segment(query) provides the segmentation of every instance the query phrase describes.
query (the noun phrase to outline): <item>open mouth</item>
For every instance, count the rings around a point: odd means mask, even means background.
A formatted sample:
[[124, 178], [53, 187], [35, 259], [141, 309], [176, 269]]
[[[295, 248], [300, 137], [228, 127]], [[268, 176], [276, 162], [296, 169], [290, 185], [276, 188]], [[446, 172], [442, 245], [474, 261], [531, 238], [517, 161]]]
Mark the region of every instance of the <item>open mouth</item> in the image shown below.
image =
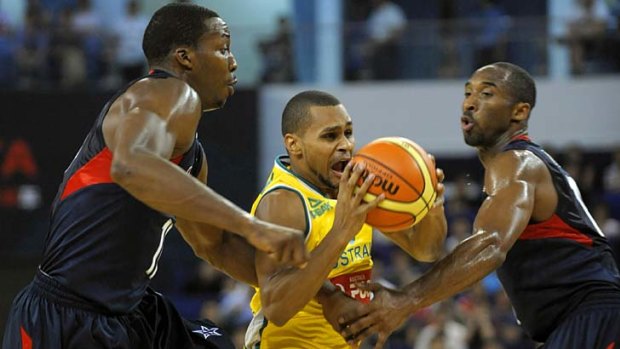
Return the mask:
[[466, 116], [462, 116], [461, 119], [461, 127], [463, 131], [468, 131], [472, 129], [474, 125], [473, 121], [470, 117]]
[[337, 176], [341, 176], [347, 164], [349, 163], [350, 159], [343, 159], [345, 160], [340, 160], [331, 165], [331, 169]]

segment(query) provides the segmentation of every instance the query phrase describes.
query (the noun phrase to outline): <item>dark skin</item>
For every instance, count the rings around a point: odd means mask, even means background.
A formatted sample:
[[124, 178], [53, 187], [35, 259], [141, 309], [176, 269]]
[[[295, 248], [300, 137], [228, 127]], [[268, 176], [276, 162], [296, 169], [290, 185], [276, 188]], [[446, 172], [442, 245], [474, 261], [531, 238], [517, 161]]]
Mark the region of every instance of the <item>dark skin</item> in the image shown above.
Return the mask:
[[[167, 57], [157, 64], [152, 64], [150, 68], [165, 70], [177, 78], [165, 79], [144, 79], [135, 83], [113, 103], [103, 122], [103, 135], [107, 146], [113, 154], [111, 176], [114, 181], [136, 198], [155, 210], [173, 215], [177, 218], [177, 225], [185, 238], [197, 255], [208, 260], [234, 277], [256, 285], [256, 277], [253, 271], [254, 248], [261, 250], [279, 262], [286, 264], [303, 265], [307, 257], [301, 231], [268, 223], [255, 218], [206, 186], [207, 166], [205, 157], [199, 180], [189, 175], [168, 160], [182, 155], [188, 151], [194, 141], [197, 127], [203, 112], [220, 108], [234, 92], [236, 61], [230, 50], [230, 35], [226, 23], [220, 18], [211, 18], [204, 21], [208, 29], [198, 41], [196, 46], [180, 46], [172, 49]], [[230, 259], [225, 251], [229, 251], [235, 258], [234, 264]], [[224, 231], [233, 232], [243, 239], [233, 237]]]
[[[558, 197], [547, 168], [540, 159], [528, 151], [517, 150], [501, 152], [502, 148], [516, 136], [526, 134], [531, 107], [528, 103], [515, 101], [510, 88], [510, 77], [508, 72], [494, 65], [479, 68], [465, 85], [465, 98], [462, 105], [463, 116], [461, 121], [465, 143], [477, 148], [480, 159], [485, 169], [484, 190], [488, 196], [480, 207], [473, 225], [473, 235], [460, 243], [452, 252], [436, 263], [429, 272], [400, 290], [381, 289], [388, 299], [385, 312], [390, 314], [389, 321], [375, 331], [381, 334], [390, 333], [399, 327], [415, 311], [464, 291], [501, 266], [510, 250], [530, 220], [541, 221], [549, 219], [557, 209]], [[349, 325], [342, 334], [359, 340], [368, 336], [362, 330], [368, 327], [364, 319], [343, 318], [343, 322]], [[382, 341], [377, 342], [376, 348], [382, 347], [386, 337]]]
[[[378, 316], [374, 317], [374, 307], [357, 301], [345, 295], [327, 281], [327, 277], [341, 252], [362, 227], [367, 213], [383, 199], [383, 194], [367, 205], [361, 199], [375, 176], [368, 178], [357, 194], [352, 194], [363, 167], [353, 168], [350, 162], [341, 174], [332, 166], [340, 161], [347, 161], [351, 158], [354, 147], [353, 129], [351, 119], [342, 105], [332, 106], [310, 106], [311, 121], [308, 126], [298, 133], [285, 135], [284, 142], [291, 159], [291, 170], [337, 200], [334, 223], [331, 230], [312, 252], [307, 267], [303, 270], [283, 267], [259, 252], [256, 259], [256, 265], [264, 314], [271, 322], [281, 326], [300, 310], [314, 297], [324, 306], [324, 315], [333, 327], [339, 332], [338, 319], [342, 314], [354, 312], [380, 320]], [[447, 228], [443, 211], [443, 186], [440, 182], [438, 186], [440, 198], [429, 214], [417, 227], [387, 235], [413, 256], [422, 260], [434, 260], [441, 254]], [[299, 197], [290, 191], [276, 190], [264, 197], [257, 208], [256, 216], [267, 221], [299, 229], [306, 229], [305, 210]], [[438, 176], [443, 180], [443, 172], [438, 169]], [[286, 296], [295, 293], [295, 298]]]

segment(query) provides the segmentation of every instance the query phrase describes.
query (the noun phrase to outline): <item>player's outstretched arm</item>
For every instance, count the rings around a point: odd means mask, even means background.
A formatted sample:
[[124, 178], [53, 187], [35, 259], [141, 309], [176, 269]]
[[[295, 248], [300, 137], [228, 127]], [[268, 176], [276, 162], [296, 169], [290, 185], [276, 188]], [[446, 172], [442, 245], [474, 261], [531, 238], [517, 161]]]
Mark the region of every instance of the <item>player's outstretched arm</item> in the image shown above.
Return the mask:
[[436, 175], [438, 180], [436, 189], [437, 193], [437, 197], [432, 207], [424, 218], [414, 226], [408, 229], [398, 232], [386, 233], [385, 235], [398, 245], [405, 251], [417, 260], [423, 262], [433, 262], [439, 259], [442, 255], [444, 251], [444, 245], [447, 232], [447, 223], [444, 210], [444, 184], [443, 186], [444, 175], [443, 170], [436, 168]]
[[201, 113], [201, 107], [197, 94], [189, 86], [177, 79], [147, 79], [135, 84], [116, 101], [104, 120], [103, 129], [105, 141], [113, 156], [111, 171], [112, 179], [132, 195], [153, 209], [192, 221], [206, 223], [241, 235], [258, 248], [273, 254], [282, 260], [297, 263], [305, 263], [305, 251], [301, 232], [293, 229], [272, 225], [258, 220], [173, 164], [168, 159], [180, 155], [192, 142]]
[[[249, 244], [246, 240], [237, 235], [226, 232], [221, 229], [208, 224], [190, 221], [177, 217], [176, 226], [185, 240], [192, 248], [197, 257], [207, 261], [216, 268], [222, 271], [231, 277], [237, 280], [254, 286], [258, 285], [254, 264], [255, 254], [255, 248]], [[202, 156], [202, 166], [197, 177], [199, 181], [207, 185], [208, 166], [206, 157], [203, 151]]]
[[[382, 195], [370, 204], [363, 203], [362, 199], [374, 177], [369, 176], [357, 194], [353, 193], [355, 185], [363, 170], [363, 166], [359, 166], [352, 172], [352, 165], [347, 165], [340, 182], [335, 222], [330, 231], [321, 242], [311, 253], [307, 265], [304, 269], [290, 268], [284, 268], [260, 252], [256, 253], [256, 265], [259, 284], [261, 291], [261, 301], [264, 314], [268, 320], [279, 326], [284, 324], [307, 304], [317, 293], [322, 286], [338, 257], [352, 238], [359, 232], [363, 225], [368, 211], [377, 205], [383, 199]], [[276, 190], [263, 198], [256, 212], [257, 217], [272, 222], [305, 230], [305, 212], [300, 198], [294, 193], [284, 190]]]
[[[472, 236], [464, 240], [449, 254], [436, 263], [429, 271], [420, 278], [404, 287], [402, 291], [392, 293], [391, 309], [389, 321], [378, 331], [390, 333], [400, 326], [413, 312], [454, 295], [466, 289], [499, 267], [503, 262], [508, 252], [530, 220], [534, 205], [534, 196], [537, 184], [540, 180], [542, 162], [534, 156], [524, 156], [515, 152], [506, 152], [500, 154], [487, 165], [485, 184], [488, 196], [480, 208], [474, 223], [474, 231]], [[352, 323], [343, 332], [343, 336], [355, 338], [355, 334], [362, 332], [367, 326], [362, 319]]]

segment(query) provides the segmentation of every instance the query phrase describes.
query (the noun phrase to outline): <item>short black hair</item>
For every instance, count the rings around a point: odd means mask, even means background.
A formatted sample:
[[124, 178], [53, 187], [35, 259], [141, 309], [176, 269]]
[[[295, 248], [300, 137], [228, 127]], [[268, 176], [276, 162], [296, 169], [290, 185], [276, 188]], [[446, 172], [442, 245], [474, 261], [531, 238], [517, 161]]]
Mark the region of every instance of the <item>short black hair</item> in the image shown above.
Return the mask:
[[516, 102], [524, 102], [530, 104], [530, 110], [534, 108], [536, 101], [536, 87], [534, 79], [531, 76], [526, 70], [514, 64], [506, 62], [497, 62], [490, 65], [510, 73], [507, 78], [507, 86]]
[[207, 8], [193, 4], [181, 3], [171, 3], [162, 7], [154, 13], [145, 31], [143, 38], [142, 47], [146, 58], [149, 65], [156, 64], [162, 62], [175, 47], [186, 45], [192, 47], [196, 46], [199, 38], [208, 30], [204, 23], [207, 18], [220, 17], [217, 13]]
[[326, 92], [315, 90], [310, 90], [299, 93], [292, 98], [291, 98], [285, 107], [282, 115], [281, 128], [283, 137], [286, 133], [298, 134], [303, 133], [308, 124], [311, 115], [309, 112], [311, 106], [334, 106], [342, 104], [336, 97]]

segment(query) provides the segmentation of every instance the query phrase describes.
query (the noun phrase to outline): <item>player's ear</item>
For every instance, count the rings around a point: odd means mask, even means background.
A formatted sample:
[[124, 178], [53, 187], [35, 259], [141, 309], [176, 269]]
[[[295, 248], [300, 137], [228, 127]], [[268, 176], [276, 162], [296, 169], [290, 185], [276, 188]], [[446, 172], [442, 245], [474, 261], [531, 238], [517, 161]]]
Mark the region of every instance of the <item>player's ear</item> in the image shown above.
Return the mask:
[[527, 121], [529, 118], [531, 107], [529, 103], [521, 102], [515, 104], [513, 108], [513, 114], [511, 120], [511, 121], [516, 122], [518, 122]]
[[192, 70], [193, 68], [193, 60], [192, 51], [187, 47], [179, 47], [175, 49], [174, 54], [174, 59], [182, 66], [188, 70]]
[[299, 137], [293, 134], [287, 133], [284, 137], [284, 143], [287, 150], [290, 155], [290, 156], [299, 155], [301, 154], [302, 150]]

